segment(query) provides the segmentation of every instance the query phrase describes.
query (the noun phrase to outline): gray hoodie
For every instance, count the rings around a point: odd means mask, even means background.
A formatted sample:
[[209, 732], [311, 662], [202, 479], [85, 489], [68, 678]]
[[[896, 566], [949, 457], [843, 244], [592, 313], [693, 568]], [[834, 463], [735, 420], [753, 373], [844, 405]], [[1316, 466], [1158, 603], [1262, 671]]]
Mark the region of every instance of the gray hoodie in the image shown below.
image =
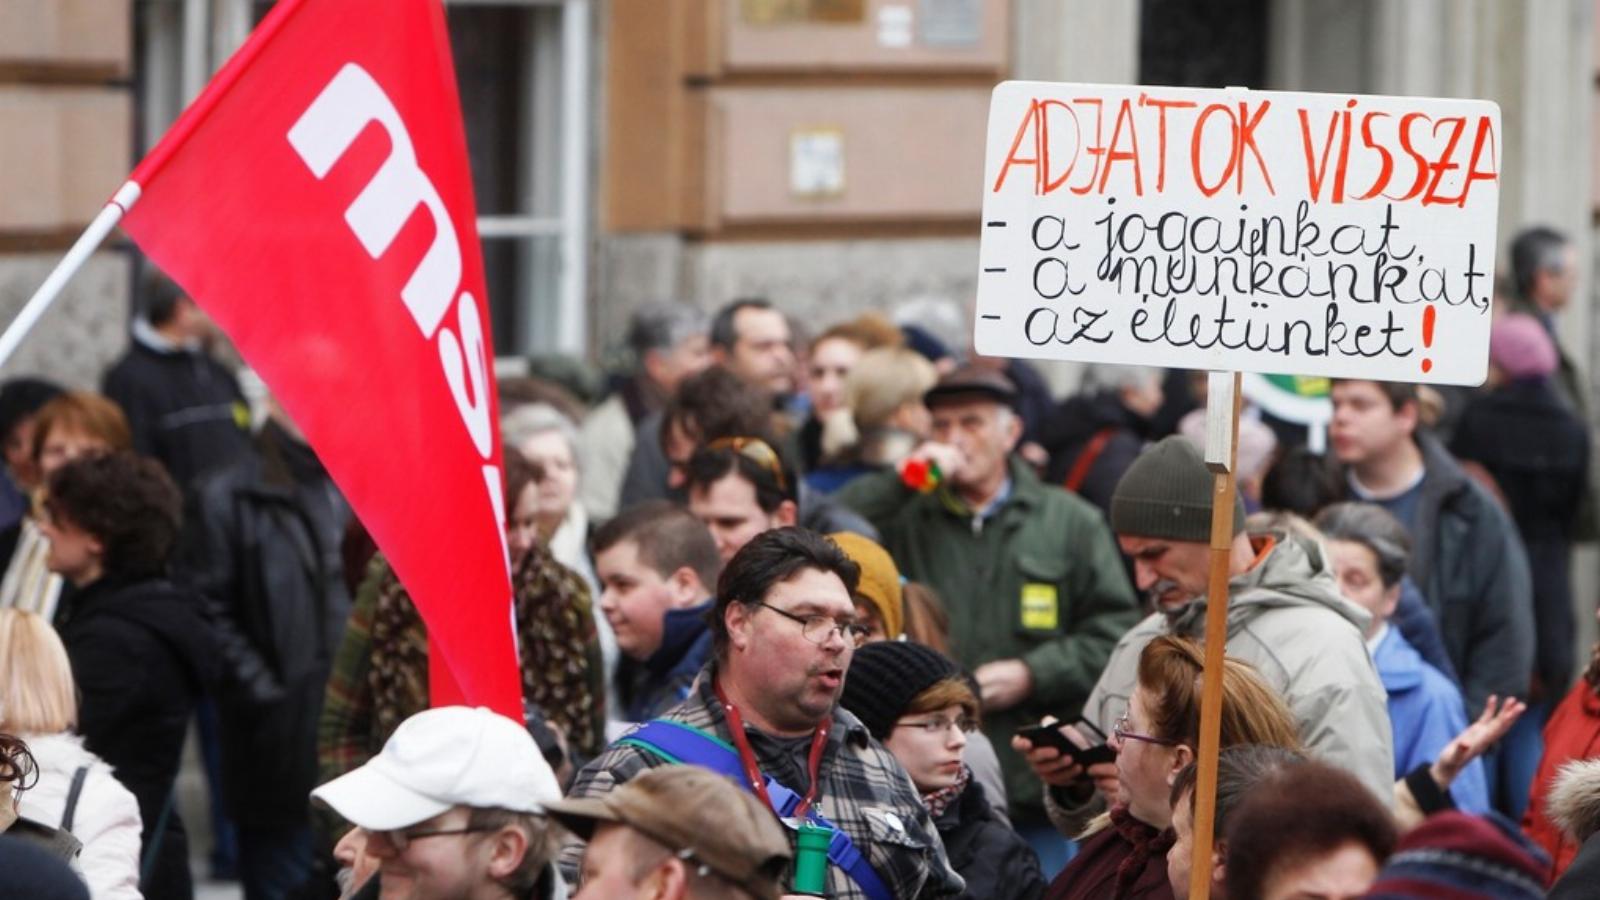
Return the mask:
[[[1273, 531], [1276, 545], [1260, 564], [1229, 582], [1227, 655], [1249, 663], [1284, 696], [1297, 721], [1302, 741], [1316, 757], [1352, 772], [1387, 805], [1393, 797], [1394, 759], [1386, 694], [1363, 640], [1370, 614], [1340, 595], [1320, 545]], [[1206, 602], [1201, 598], [1174, 614], [1154, 612], [1122, 637], [1085, 705], [1083, 714], [1109, 734], [1116, 720], [1124, 714], [1137, 679], [1138, 658], [1149, 640], [1163, 634], [1203, 637]]]

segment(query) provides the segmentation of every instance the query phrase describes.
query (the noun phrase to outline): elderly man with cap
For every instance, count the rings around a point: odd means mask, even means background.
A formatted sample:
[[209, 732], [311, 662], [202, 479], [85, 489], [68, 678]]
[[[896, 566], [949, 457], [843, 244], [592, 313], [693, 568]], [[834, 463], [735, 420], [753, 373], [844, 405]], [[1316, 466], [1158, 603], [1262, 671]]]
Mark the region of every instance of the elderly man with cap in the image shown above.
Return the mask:
[[[716, 603], [710, 616], [714, 653], [688, 699], [614, 743], [580, 772], [568, 796], [572, 798], [602, 798], [648, 770], [678, 764], [700, 766], [734, 779], [793, 828], [804, 822], [831, 829], [825, 878], [828, 896], [843, 900], [904, 900], [961, 896], [963, 882], [951, 867], [931, 819], [904, 770], [855, 716], [836, 706], [853, 653], [865, 636], [851, 597], [858, 580], [858, 568], [830, 539], [805, 529], [785, 527], [755, 535], [727, 564], [719, 578]], [[570, 847], [562, 852], [562, 866], [570, 881], [578, 873], [578, 852]], [[798, 845], [799, 832], [789, 831], [790, 845]]]
[[[1311, 754], [1349, 771], [1387, 803], [1394, 789], [1392, 741], [1384, 691], [1363, 639], [1370, 614], [1341, 595], [1321, 545], [1282, 532], [1246, 533], [1241, 499], [1235, 493], [1226, 638], [1228, 655], [1250, 663], [1283, 695], [1296, 718], [1301, 736]], [[1129, 468], [1113, 493], [1110, 518], [1122, 550], [1133, 560], [1137, 588], [1148, 596], [1156, 609], [1118, 642], [1083, 711], [1084, 716], [1110, 734], [1126, 711], [1137, 680], [1138, 659], [1147, 642], [1164, 633], [1204, 638], [1209, 573], [1213, 478], [1195, 444], [1173, 435], [1145, 450]], [[1029, 756], [1040, 776], [1051, 785], [1052, 806], [1078, 813], [1056, 821], [1069, 824], [1096, 804], [1080, 767], [1064, 764], [1054, 749], [1035, 749]], [[1091, 766], [1087, 774], [1098, 784], [1114, 784], [1114, 762]], [[1018, 738], [1018, 749], [1030, 749]]]
[[365, 835], [365, 853], [378, 861], [377, 874], [382, 897], [404, 897], [408, 900], [563, 900], [568, 888], [553, 865], [556, 844], [544, 808], [562, 795], [554, 775], [528, 731], [521, 724], [483, 708], [441, 707], [420, 712], [401, 723], [376, 758], [314, 790], [311, 795], [351, 822]]
[[1021, 435], [1021, 421], [1013, 409], [1016, 388], [999, 372], [969, 367], [945, 375], [924, 398], [932, 414], [934, 439], [913, 453], [907, 474], [936, 466], [943, 480], [920, 490], [892, 471], [860, 477], [836, 495], [869, 517], [885, 536], [884, 544], [907, 576], [936, 588], [949, 610], [952, 653], [963, 667], [973, 672], [981, 688], [986, 733], [1000, 751], [1014, 822], [1040, 853], [1047, 875], [1066, 863], [1066, 850], [1045, 820], [1040, 785], [1009, 744], [1013, 731], [1046, 715], [1069, 716], [1080, 708], [1116, 641], [1137, 619], [1134, 596], [1102, 515], [1082, 499], [1043, 483], [1013, 451]]
[[782, 894], [781, 877], [793, 857], [783, 828], [755, 797], [725, 777], [693, 765], [649, 770], [601, 797], [547, 803], [548, 814], [586, 843], [576, 900], [746, 900], [777, 900]]

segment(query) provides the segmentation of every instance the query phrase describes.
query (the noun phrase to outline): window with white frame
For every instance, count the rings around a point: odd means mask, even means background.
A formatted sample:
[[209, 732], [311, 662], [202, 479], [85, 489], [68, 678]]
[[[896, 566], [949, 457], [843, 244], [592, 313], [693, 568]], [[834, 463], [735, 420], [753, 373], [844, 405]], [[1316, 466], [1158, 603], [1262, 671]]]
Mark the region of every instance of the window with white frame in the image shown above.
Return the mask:
[[[586, 296], [590, 117], [590, 0], [448, 0], [447, 18], [467, 137], [496, 353], [503, 357], [555, 352], [583, 355], [587, 352]], [[138, 153], [150, 149], [180, 111], [272, 5], [271, 0], [136, 0]]]

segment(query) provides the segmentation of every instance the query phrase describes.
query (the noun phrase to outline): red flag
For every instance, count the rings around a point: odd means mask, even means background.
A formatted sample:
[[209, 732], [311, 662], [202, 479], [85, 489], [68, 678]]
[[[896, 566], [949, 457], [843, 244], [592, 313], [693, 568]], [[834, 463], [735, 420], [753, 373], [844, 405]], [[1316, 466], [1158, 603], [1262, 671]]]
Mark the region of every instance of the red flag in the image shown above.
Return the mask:
[[504, 536], [499, 442], [484, 280], [464, 134], [442, 5], [438, 0], [284, 0], [133, 174], [143, 192], [122, 226], [228, 333], [303, 432], [408, 589], [428, 627], [435, 664], [430, 675], [433, 702], [484, 705], [521, 720], [521, 698]]

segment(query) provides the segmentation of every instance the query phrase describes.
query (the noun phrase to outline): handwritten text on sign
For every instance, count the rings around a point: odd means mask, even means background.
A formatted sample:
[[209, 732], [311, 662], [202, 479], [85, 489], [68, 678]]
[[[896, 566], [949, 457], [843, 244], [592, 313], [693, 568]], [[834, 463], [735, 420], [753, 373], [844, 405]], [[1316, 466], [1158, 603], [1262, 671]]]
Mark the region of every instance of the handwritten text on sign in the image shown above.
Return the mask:
[[1406, 381], [1478, 384], [1486, 373], [1500, 165], [1500, 115], [1491, 102], [1298, 93], [1007, 82], [994, 91], [988, 128], [976, 346], [981, 354]]

